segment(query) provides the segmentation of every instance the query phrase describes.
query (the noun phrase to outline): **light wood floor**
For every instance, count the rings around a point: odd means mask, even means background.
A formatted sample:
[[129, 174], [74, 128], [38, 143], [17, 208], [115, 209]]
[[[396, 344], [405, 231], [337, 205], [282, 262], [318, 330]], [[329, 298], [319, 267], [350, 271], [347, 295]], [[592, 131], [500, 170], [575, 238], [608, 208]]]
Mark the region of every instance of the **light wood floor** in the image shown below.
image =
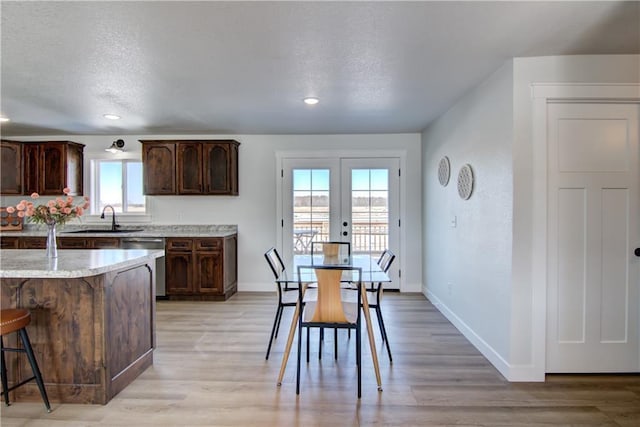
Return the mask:
[[303, 363], [301, 395], [295, 395], [295, 351], [290, 359], [283, 386], [275, 386], [292, 310], [286, 311], [282, 329], [268, 362], [264, 357], [275, 308], [273, 295], [242, 292], [226, 302], [159, 302], [157, 308], [157, 347], [153, 366], [107, 405], [77, 405], [53, 403], [53, 413], [47, 414], [41, 402], [19, 402], [1, 409], [1, 426], [320, 426], [524, 426], [559, 425], [640, 426], [640, 375], [615, 376], [549, 376], [546, 383], [508, 383], [452, 325], [420, 294], [386, 294], [383, 308], [395, 360], [390, 364], [376, 330], [384, 391], [378, 393], [368, 347], [363, 339], [363, 396], [359, 402], [356, 396], [354, 336], [348, 341], [346, 331], [339, 331], [339, 361], [333, 359], [333, 333], [327, 333], [322, 361], [317, 359], [317, 339], [312, 339], [312, 356], [310, 364]]

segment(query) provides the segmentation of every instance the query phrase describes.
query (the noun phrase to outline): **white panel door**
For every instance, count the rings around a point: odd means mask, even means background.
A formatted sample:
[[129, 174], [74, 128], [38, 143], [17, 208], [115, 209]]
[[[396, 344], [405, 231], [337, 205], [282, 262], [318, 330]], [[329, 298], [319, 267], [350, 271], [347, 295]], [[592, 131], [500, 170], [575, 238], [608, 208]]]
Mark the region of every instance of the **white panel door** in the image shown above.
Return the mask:
[[633, 252], [640, 245], [639, 172], [640, 159], [638, 137], [639, 108], [637, 104], [569, 103], [549, 103], [548, 108], [548, 262], [546, 372], [640, 372], [639, 308], [640, 304], [640, 259]]

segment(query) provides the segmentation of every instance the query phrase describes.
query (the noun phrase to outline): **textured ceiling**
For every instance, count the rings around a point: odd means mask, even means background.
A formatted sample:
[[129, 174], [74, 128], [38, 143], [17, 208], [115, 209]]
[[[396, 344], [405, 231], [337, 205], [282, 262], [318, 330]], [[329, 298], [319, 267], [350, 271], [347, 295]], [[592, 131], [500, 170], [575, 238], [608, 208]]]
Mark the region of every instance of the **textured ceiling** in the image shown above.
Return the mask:
[[[0, 113], [12, 120], [1, 127], [2, 135], [98, 134], [297, 133], [371, 133], [418, 132], [510, 58], [524, 56], [631, 53], [640, 53], [640, 3], [634, 2], [266, 2], [1, 2], [1, 86]], [[312, 108], [301, 103], [304, 96], [318, 96], [321, 102]], [[104, 119], [105, 112], [123, 116], [118, 122]]]

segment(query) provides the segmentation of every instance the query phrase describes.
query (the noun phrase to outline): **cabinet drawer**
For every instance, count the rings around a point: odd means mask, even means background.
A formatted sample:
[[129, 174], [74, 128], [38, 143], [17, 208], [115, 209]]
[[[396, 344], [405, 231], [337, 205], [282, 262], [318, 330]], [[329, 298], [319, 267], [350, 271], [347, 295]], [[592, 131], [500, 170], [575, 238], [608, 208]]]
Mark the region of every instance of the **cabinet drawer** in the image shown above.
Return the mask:
[[86, 239], [82, 238], [58, 238], [58, 248], [63, 249], [84, 249], [89, 247]]
[[18, 244], [19, 242], [17, 237], [1, 237], [0, 235], [0, 248], [5, 249], [18, 249]]
[[19, 245], [21, 249], [46, 249], [46, 237], [25, 237], [20, 239]]
[[220, 250], [222, 247], [222, 239], [216, 238], [207, 238], [205, 239], [199, 239], [195, 240], [196, 244], [196, 250], [201, 251], [205, 251]]
[[193, 247], [193, 239], [189, 239], [187, 238], [183, 239], [177, 238], [179, 239], [170, 238], [172, 239], [168, 239], [166, 245], [167, 251], [191, 251]]
[[104, 248], [102, 249], [120, 248], [120, 238], [113, 238], [105, 237], [103, 238], [96, 238], [90, 241], [90, 247], [95, 249], [99, 249]]

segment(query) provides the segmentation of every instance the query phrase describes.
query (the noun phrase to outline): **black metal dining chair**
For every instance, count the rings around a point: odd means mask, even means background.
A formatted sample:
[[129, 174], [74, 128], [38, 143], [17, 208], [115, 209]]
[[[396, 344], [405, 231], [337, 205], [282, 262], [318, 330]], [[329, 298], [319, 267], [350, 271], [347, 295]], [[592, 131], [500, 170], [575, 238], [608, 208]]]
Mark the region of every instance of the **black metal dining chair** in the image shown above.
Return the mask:
[[[387, 350], [390, 362], [392, 362], [392, 356], [387, 333], [381, 309], [381, 304], [383, 289], [382, 282], [372, 283], [366, 289], [370, 309], [375, 309], [375, 311], [380, 331]], [[396, 256], [392, 251], [385, 249], [379, 258], [377, 262], [383, 272], [388, 273], [389, 270]]]
[[[298, 320], [297, 369], [296, 380], [296, 394], [300, 393], [301, 356], [302, 344], [302, 329], [307, 327], [307, 337], [311, 328], [355, 329], [356, 333], [357, 397], [361, 398], [361, 375], [362, 365], [361, 356], [362, 352], [361, 345], [361, 290], [362, 285], [360, 268], [341, 266], [299, 266], [298, 271], [299, 282], [298, 287], [298, 302], [301, 308]], [[304, 270], [313, 270], [316, 277], [317, 294], [314, 301], [304, 301], [305, 286], [300, 279], [304, 274]], [[356, 301], [344, 298], [346, 293], [342, 292], [342, 285], [344, 281], [343, 274], [351, 274], [350, 283], [358, 289]]]
[[277, 309], [270, 337], [267, 351], [265, 359], [268, 360], [273, 341], [277, 337], [282, 316], [285, 307], [295, 307], [297, 302], [297, 293], [293, 292], [298, 290], [298, 288], [289, 286], [288, 282], [279, 281], [278, 279], [285, 270], [285, 266], [279, 254], [273, 246], [264, 255], [274, 275], [277, 290], [278, 302]]

